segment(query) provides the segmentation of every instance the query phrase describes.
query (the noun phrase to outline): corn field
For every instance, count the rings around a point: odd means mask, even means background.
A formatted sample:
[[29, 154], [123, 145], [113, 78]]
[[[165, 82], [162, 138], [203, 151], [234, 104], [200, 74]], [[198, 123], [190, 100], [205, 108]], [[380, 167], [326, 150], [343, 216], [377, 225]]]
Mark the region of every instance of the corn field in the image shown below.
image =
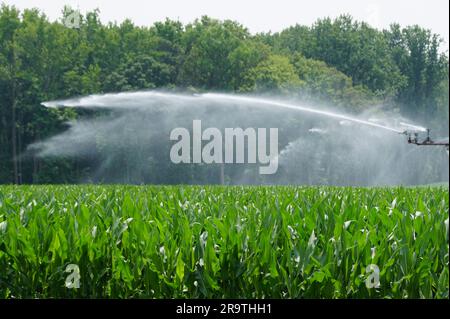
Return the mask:
[[[198, 186], [0, 186], [0, 298], [449, 298], [449, 257], [448, 234], [449, 196], [448, 187], [408, 188], [368, 188], [249, 186], [242, 187]], [[75, 268], [79, 286], [69, 286], [66, 278], [74, 273]]]

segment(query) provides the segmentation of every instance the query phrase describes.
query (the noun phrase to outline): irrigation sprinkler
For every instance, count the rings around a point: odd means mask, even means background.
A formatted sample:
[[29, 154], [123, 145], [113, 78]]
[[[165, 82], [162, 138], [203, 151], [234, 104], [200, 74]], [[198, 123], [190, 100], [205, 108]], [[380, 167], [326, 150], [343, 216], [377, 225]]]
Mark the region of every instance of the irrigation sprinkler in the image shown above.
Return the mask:
[[448, 152], [449, 148], [449, 142], [447, 141], [433, 141], [430, 136], [430, 129], [426, 129], [427, 134], [425, 138], [424, 139], [420, 139], [419, 132], [417, 131], [412, 130], [407, 130], [401, 133], [408, 137], [408, 143], [410, 144], [414, 144], [420, 146], [444, 146], [447, 150]]

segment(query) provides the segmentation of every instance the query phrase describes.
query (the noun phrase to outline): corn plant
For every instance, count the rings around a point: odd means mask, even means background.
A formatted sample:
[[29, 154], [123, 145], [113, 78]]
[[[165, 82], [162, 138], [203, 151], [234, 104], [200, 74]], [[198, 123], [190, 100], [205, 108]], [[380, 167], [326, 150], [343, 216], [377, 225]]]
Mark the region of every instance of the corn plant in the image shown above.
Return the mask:
[[[404, 188], [273, 187], [165, 186], [1, 186], [0, 191], [0, 298], [449, 298], [449, 268], [448, 224], [449, 202], [448, 187]], [[79, 271], [79, 287], [67, 286], [68, 265], [75, 265]]]

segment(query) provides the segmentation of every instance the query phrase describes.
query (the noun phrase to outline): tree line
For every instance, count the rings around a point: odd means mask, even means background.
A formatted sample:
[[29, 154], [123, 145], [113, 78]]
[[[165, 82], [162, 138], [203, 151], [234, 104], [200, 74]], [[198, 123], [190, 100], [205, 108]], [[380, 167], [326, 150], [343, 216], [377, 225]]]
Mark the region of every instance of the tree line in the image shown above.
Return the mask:
[[215, 91], [244, 93], [273, 92], [320, 103], [330, 103], [355, 113], [377, 104], [383, 104], [409, 118], [419, 120], [442, 134], [448, 134], [449, 112], [448, 53], [440, 50], [441, 41], [440, 36], [418, 26], [403, 27], [394, 23], [388, 30], [378, 30], [363, 22], [355, 21], [351, 16], [343, 15], [335, 19], [326, 18], [317, 20], [312, 26], [295, 25], [278, 33], [251, 34], [243, 25], [230, 20], [220, 21], [205, 16], [186, 25], [169, 19], [146, 27], [134, 25], [129, 19], [121, 23], [101, 23], [98, 10], [81, 15], [78, 28], [69, 28], [62, 22], [74, 12], [69, 6], [64, 9], [60, 21], [53, 22], [37, 9], [19, 10], [13, 6], [2, 5], [0, 11], [0, 183], [51, 183], [76, 182], [86, 167], [76, 159], [48, 159], [22, 156], [28, 144], [42, 140], [65, 129], [67, 121], [83, 116], [82, 112], [69, 109], [51, 109], [40, 106], [41, 102], [89, 94], [161, 88], [200, 91]]

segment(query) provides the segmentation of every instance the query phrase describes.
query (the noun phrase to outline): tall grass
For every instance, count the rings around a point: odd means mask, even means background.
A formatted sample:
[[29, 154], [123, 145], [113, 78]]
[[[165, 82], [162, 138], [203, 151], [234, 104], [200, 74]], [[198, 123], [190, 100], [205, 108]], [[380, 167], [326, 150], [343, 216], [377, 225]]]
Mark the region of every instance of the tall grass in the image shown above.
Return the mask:
[[[260, 187], [50, 186], [2, 186], [0, 190], [0, 298], [211, 298], [449, 298], [449, 268], [448, 223], [449, 201], [448, 188], [402, 188]], [[65, 286], [66, 266], [75, 263], [80, 269], [80, 289], [70, 289]], [[368, 288], [365, 283], [370, 275], [366, 270], [372, 263], [380, 268], [378, 288]]]

